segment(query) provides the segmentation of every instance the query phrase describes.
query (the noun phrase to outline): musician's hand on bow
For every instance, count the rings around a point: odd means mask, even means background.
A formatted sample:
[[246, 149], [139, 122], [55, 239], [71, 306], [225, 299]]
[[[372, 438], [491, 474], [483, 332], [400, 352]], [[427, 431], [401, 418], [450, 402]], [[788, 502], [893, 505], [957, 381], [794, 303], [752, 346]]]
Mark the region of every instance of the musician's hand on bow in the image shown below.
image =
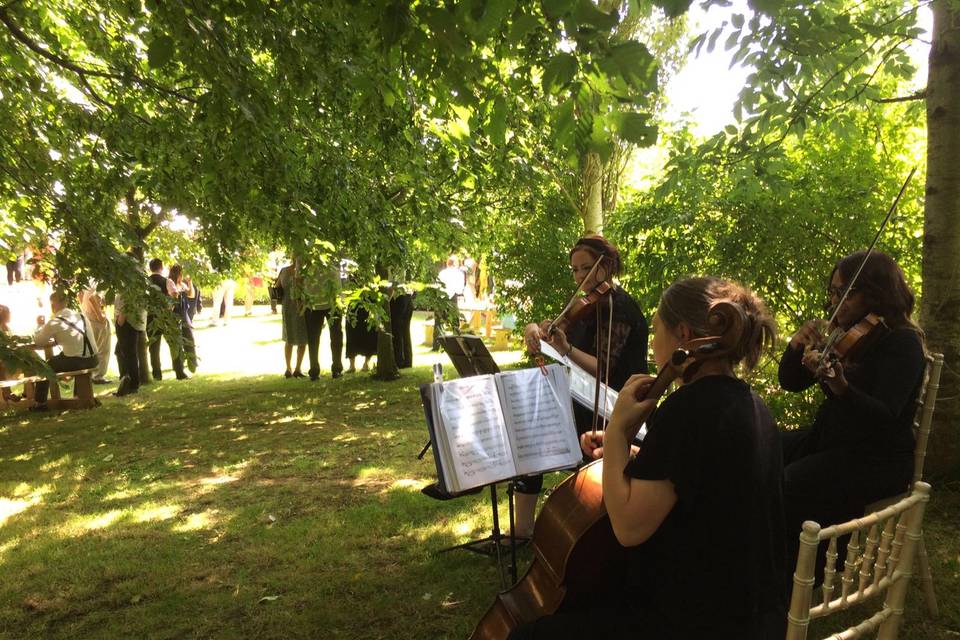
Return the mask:
[[803, 353], [801, 362], [806, 369], [816, 377], [818, 377], [818, 371], [820, 368], [822, 357], [822, 352], [817, 348], [811, 345], [805, 345], [803, 348]]
[[645, 374], [635, 374], [629, 379], [620, 391], [609, 423], [606, 431], [625, 437], [627, 441], [632, 441], [644, 422], [654, 409], [657, 402], [656, 398], [637, 400], [645, 397], [656, 378]]
[[544, 340], [562, 355], [567, 355], [571, 348], [566, 335], [562, 329], [555, 327], [550, 331], [551, 322], [545, 321], [539, 325], [540, 334]]
[[540, 342], [542, 335], [539, 325], [533, 323], [525, 325], [524, 332], [524, 342], [529, 353], [534, 354], [538, 354], [540, 351]]
[[580, 437], [580, 442], [581, 450], [587, 458], [596, 460], [603, 457], [603, 447], [604, 431], [591, 431], [584, 432]]
[[824, 324], [822, 320], [813, 319], [804, 323], [790, 339], [789, 346], [795, 349], [802, 349], [806, 350], [809, 347], [815, 347], [815, 346], [824, 344], [824, 340], [821, 330], [822, 325]]
[[841, 396], [845, 394], [850, 384], [845, 377], [844, 368], [841, 361], [835, 357], [828, 356], [822, 360], [815, 374], [818, 380], [830, 389], [834, 396]]

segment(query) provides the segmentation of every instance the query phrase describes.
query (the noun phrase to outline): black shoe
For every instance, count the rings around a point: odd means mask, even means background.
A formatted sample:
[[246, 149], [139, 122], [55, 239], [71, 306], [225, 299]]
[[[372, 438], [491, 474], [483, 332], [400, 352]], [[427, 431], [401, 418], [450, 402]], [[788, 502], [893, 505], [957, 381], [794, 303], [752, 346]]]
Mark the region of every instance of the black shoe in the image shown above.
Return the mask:
[[299, 371], [295, 371], [294, 370], [293, 377], [298, 378], [303, 378], [305, 377], [303, 373], [302, 372], [298, 370]]
[[294, 376], [290, 370], [286, 370], [284, 374], [285, 379], [286, 378], [290, 378]]
[[153, 380], [157, 381], [161, 381], [162, 379], [162, 374], [157, 373], [153, 373]]
[[176, 379], [179, 380], [186, 380], [192, 378], [187, 373], [183, 372], [180, 372], [176, 374]]
[[131, 379], [127, 376], [123, 376], [120, 380], [118, 387], [114, 395], [120, 397], [127, 395], [133, 392]]
[[338, 378], [342, 377], [343, 373], [342, 370], [333, 370], [331, 373], [331, 377], [335, 379]]

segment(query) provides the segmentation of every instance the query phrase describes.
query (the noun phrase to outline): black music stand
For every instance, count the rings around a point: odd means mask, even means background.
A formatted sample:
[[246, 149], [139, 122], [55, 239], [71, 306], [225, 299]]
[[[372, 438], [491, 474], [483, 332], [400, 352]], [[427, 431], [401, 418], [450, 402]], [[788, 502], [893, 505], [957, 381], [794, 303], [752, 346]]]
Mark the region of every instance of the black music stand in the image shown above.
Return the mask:
[[[496, 557], [500, 573], [503, 589], [508, 588], [503, 569], [502, 542], [505, 538], [509, 537], [511, 554], [510, 571], [513, 585], [517, 580], [516, 540], [512, 535], [515, 526], [514, 519], [514, 482], [510, 480], [507, 488], [509, 520], [511, 535], [506, 537], [500, 532], [496, 483], [489, 484], [493, 523], [491, 534], [483, 538], [451, 546], [440, 550], [443, 553], [459, 549]], [[446, 335], [439, 338], [439, 343], [450, 358], [454, 366], [461, 377], [499, 373], [500, 369], [480, 337], [469, 335]], [[446, 499], [475, 492], [471, 490], [457, 494], [444, 494], [442, 487], [437, 484], [423, 489], [425, 494], [438, 499]], [[423, 389], [421, 395], [425, 405], [428, 422], [432, 420], [428, 404], [429, 396]], [[421, 452], [419, 458], [423, 456], [430, 445], [429, 441]]]

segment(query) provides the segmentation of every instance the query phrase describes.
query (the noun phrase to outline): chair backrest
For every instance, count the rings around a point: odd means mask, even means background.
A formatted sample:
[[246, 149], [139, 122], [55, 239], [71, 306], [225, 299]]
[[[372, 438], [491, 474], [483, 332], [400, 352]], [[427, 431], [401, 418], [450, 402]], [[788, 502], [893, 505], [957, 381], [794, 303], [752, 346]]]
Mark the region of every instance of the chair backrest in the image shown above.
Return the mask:
[[[817, 522], [804, 522], [794, 577], [788, 619], [787, 640], [806, 640], [810, 620], [850, 607], [885, 593], [883, 610], [829, 638], [855, 638], [877, 629], [880, 640], [895, 640], [901, 624], [907, 586], [921, 537], [922, 521], [931, 485], [917, 481], [910, 495], [887, 507], [850, 521], [822, 528]], [[814, 605], [814, 580], [817, 551], [820, 544], [827, 544], [827, 563], [819, 598]], [[838, 567], [837, 539], [850, 535], [845, 561]]]
[[916, 441], [914, 455], [914, 474], [913, 481], [917, 482], [923, 480], [923, 475], [926, 453], [939, 386], [940, 377], [945, 357], [940, 353], [934, 353], [927, 356], [927, 374], [917, 402], [918, 406], [914, 421], [914, 433]]

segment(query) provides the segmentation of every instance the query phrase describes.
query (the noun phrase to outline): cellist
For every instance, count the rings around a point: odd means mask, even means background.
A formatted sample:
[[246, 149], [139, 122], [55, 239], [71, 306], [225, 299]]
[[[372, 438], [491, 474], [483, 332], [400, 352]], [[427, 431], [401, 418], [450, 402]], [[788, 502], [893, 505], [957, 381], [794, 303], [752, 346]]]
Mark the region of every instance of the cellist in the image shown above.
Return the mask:
[[[615, 280], [622, 268], [619, 249], [601, 235], [589, 235], [579, 238], [569, 252], [570, 269], [574, 280], [582, 292], [589, 293], [602, 284], [610, 287], [609, 297], [596, 304], [596, 312], [587, 313], [566, 331], [559, 328], [548, 331], [551, 320], [526, 325], [524, 333], [525, 344], [530, 353], [539, 354], [541, 338], [593, 376], [598, 376], [614, 390], [619, 390], [632, 374], [647, 372], [648, 324], [639, 305]], [[536, 502], [542, 486], [542, 476], [531, 476], [518, 480], [516, 498], [516, 536], [529, 537], [533, 531]], [[594, 412], [575, 405], [574, 412], [579, 434], [593, 427]]]
[[[700, 361], [684, 373], [684, 382], [654, 410], [656, 399], [642, 399], [655, 378], [633, 375], [624, 386], [605, 432], [582, 434], [581, 444], [589, 457], [603, 457], [602, 484], [604, 501], [615, 536], [626, 549], [628, 559], [622, 584], [612, 584], [584, 609], [563, 610], [512, 630], [511, 640], [550, 638], [766, 638], [782, 627], [785, 615], [780, 587], [783, 573], [784, 547], [780, 482], [781, 467], [779, 433], [765, 405], [735, 373], [737, 364], [755, 367], [763, 347], [773, 341], [776, 326], [761, 300], [743, 286], [715, 278], [703, 277], [677, 281], [663, 293], [653, 324], [653, 353], [661, 370], [675, 351], [694, 338], [711, 336], [707, 312], [717, 302], [726, 301], [742, 309], [745, 329], [737, 335], [727, 355]], [[632, 443], [644, 419], [649, 430], [638, 451]]]

